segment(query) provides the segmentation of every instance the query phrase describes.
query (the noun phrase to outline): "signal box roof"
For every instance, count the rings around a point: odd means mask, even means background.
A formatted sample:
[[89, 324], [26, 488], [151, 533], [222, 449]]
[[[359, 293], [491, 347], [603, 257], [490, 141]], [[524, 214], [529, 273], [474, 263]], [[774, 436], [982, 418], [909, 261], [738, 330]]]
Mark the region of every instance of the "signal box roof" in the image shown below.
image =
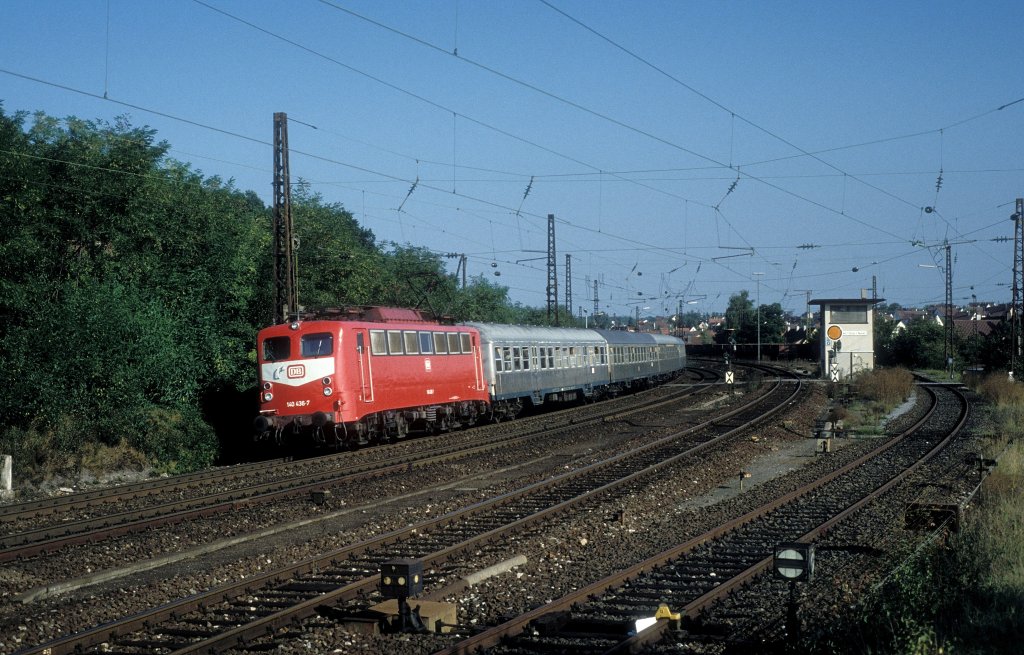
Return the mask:
[[806, 304], [815, 305], [853, 305], [857, 304], [866, 305], [874, 305], [885, 301], [884, 298], [869, 299], [861, 298], [838, 298], [830, 299], [827, 298], [823, 299], [812, 299]]

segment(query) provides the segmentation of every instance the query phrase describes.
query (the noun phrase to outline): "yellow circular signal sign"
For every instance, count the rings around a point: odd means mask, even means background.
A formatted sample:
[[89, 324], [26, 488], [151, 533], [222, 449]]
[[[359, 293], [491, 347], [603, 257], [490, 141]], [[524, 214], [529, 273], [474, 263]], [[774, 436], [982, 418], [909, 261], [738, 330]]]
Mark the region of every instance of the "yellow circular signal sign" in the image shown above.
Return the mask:
[[827, 337], [833, 341], [841, 339], [843, 333], [841, 328], [837, 325], [832, 325], [827, 328]]

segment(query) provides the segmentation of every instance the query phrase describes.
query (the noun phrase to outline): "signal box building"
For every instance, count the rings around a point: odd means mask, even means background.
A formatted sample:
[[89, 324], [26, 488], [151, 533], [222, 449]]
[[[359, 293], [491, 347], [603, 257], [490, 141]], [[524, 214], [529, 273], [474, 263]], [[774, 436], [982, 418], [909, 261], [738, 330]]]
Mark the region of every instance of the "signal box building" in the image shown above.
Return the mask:
[[874, 369], [874, 352], [873, 331], [874, 315], [873, 306], [885, 299], [813, 299], [808, 304], [821, 306], [819, 327], [821, 336], [819, 356], [821, 376], [825, 379], [837, 382], [845, 380], [858, 372]]

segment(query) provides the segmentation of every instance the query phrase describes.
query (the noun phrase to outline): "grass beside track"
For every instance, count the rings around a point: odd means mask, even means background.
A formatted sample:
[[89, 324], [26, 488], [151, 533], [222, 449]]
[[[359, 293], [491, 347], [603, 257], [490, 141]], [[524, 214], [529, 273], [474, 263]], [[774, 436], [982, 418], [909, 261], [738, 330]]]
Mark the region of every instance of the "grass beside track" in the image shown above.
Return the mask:
[[968, 509], [963, 530], [945, 537], [937, 535], [912, 553], [859, 603], [832, 633], [805, 646], [809, 652], [840, 652], [908, 654], [942, 653], [963, 654], [1020, 653], [1024, 637], [1024, 384], [1008, 382], [1004, 376], [991, 376], [974, 384], [986, 399], [982, 429], [987, 436], [983, 456], [999, 461]]

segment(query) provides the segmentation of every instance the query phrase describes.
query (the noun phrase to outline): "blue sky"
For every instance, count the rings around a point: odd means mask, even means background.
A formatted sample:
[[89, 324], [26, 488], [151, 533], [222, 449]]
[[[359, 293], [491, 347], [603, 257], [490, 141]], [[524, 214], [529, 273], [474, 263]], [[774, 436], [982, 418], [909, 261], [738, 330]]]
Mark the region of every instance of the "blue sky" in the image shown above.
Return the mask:
[[740, 289], [799, 313], [806, 297], [856, 297], [876, 283], [880, 297], [911, 307], [944, 301], [944, 241], [951, 242], [954, 300], [1010, 301], [1012, 242], [992, 240], [1013, 235], [1014, 199], [1024, 195], [1024, 100], [1024, 63], [1018, 32], [1024, 13], [1021, 2], [616, 2], [573, 0], [434, 1], [5, 0], [5, 37], [0, 44], [0, 96], [6, 112], [43, 110], [49, 115], [111, 120], [119, 114], [156, 129], [176, 158], [271, 200], [273, 113], [288, 112], [291, 178], [307, 180], [326, 201], [341, 203], [380, 239], [468, 255], [469, 272], [509, 287], [512, 299], [534, 307], [545, 305], [547, 214], [555, 214], [560, 302], [564, 304], [565, 254], [571, 254], [573, 306], [591, 310], [596, 279], [602, 312], [671, 314], [680, 302], [703, 313], [721, 311]]

